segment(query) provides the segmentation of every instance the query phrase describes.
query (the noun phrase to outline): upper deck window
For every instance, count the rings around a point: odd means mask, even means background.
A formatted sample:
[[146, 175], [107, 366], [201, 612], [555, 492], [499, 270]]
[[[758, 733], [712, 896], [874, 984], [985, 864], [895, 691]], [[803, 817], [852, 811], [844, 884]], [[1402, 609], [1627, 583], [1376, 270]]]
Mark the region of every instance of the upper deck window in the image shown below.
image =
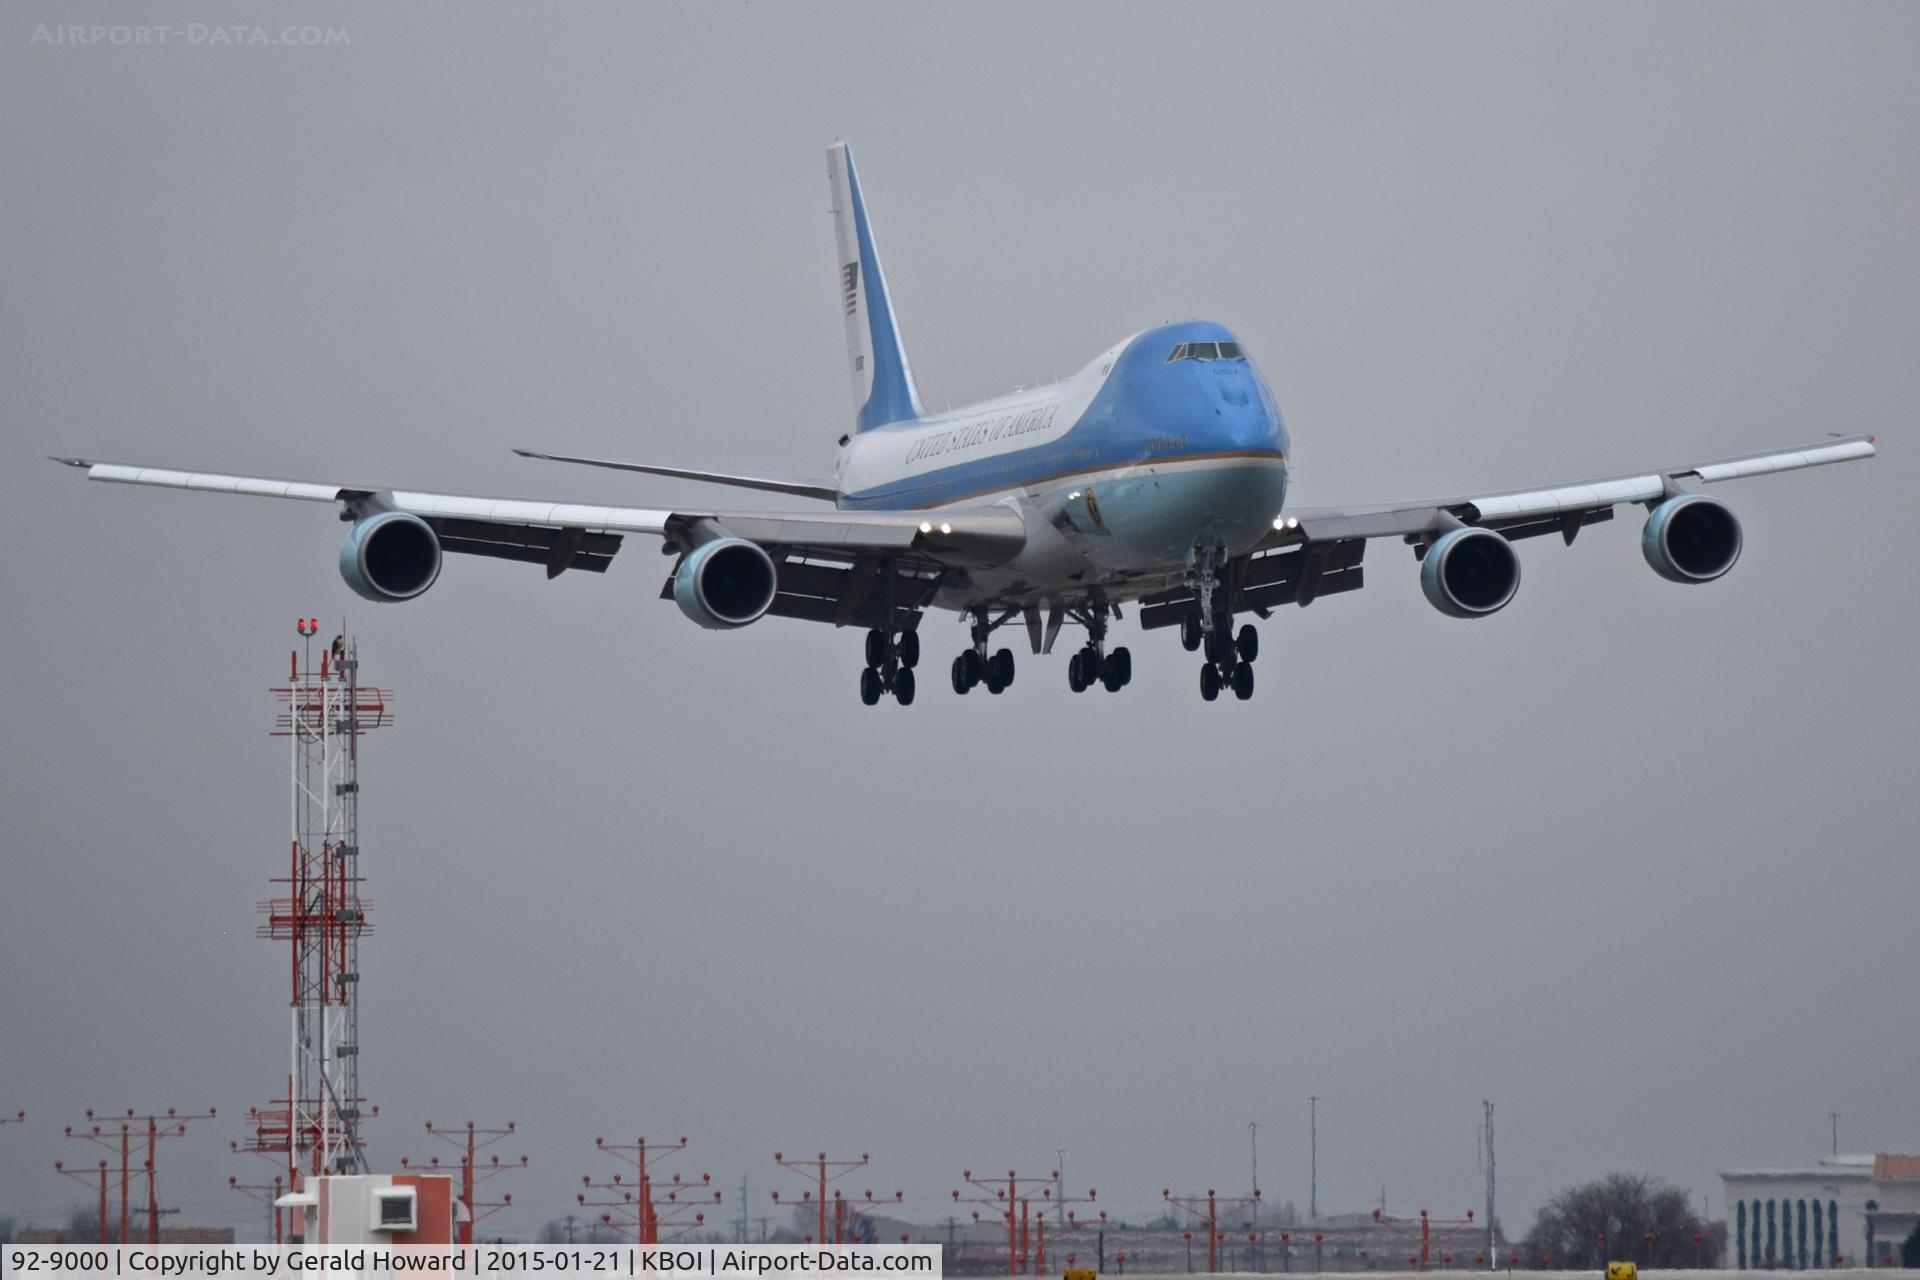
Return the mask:
[[1189, 359], [1203, 361], [1226, 360], [1241, 360], [1245, 358], [1238, 343], [1232, 342], [1191, 342], [1176, 345], [1168, 355], [1167, 362]]

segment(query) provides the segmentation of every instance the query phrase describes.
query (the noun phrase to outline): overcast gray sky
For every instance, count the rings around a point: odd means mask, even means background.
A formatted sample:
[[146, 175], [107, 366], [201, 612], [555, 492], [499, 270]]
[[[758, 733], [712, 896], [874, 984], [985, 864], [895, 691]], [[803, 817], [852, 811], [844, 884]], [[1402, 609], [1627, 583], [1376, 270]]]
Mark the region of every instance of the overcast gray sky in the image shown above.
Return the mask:
[[[534, 6], [14, 0], [0, 22], [0, 384], [5, 390], [0, 956], [0, 1112], [31, 1117], [0, 1132], [0, 1212], [51, 1214], [84, 1197], [50, 1166], [91, 1158], [58, 1135], [87, 1106], [223, 1110], [164, 1153], [162, 1195], [192, 1221], [254, 1220], [225, 1178], [264, 1170], [225, 1151], [285, 1071], [285, 957], [252, 932], [286, 842], [285, 755], [267, 730], [296, 615], [346, 618], [402, 719], [367, 745], [363, 834], [378, 931], [363, 949], [365, 1067], [376, 1165], [429, 1153], [420, 1123], [518, 1120], [532, 1163], [499, 1227], [527, 1231], [567, 1209], [595, 1137], [692, 1137], [686, 1162], [768, 1204], [774, 1149], [873, 1153], [870, 1184], [934, 1218], [963, 1167], [1045, 1171], [1055, 1152], [1121, 1216], [1154, 1212], [1160, 1188], [1244, 1185], [1252, 1119], [1269, 1199], [1307, 1201], [1307, 1095], [1320, 1094], [1322, 1207], [1477, 1205], [1479, 1100], [1498, 1100], [1502, 1215], [1516, 1231], [1556, 1186], [1618, 1168], [1655, 1170], [1720, 1201], [1716, 1169], [1823, 1154], [1834, 1109], [1846, 1149], [1920, 1150], [1914, 665], [1913, 406], [1920, 398], [1920, 10], [1912, 6]], [[460, 559], [417, 604], [369, 607], [334, 572], [340, 527], [325, 509], [90, 486], [38, 459], [53, 452], [323, 479], [631, 502], [719, 498], [695, 486], [518, 461], [509, 446], [818, 474], [850, 417], [822, 150], [852, 140], [921, 388], [938, 405], [1064, 372], [1137, 327], [1196, 314], [1232, 325], [1270, 378], [1294, 433], [1297, 499], [1325, 503], [1557, 481], [1872, 430], [1885, 437], [1876, 461], [1724, 487], [1748, 535], [1740, 569], [1717, 586], [1681, 590], [1646, 570], [1634, 518], [1522, 547], [1525, 589], [1499, 617], [1468, 625], [1429, 609], [1403, 547], [1373, 548], [1367, 589], [1267, 623], [1257, 699], [1206, 706], [1172, 635], [1123, 628], [1139, 677], [1123, 696], [1071, 696], [1062, 659], [1026, 659], [1008, 696], [954, 698], [935, 677], [912, 710], [858, 704], [859, 635], [782, 620], [714, 636], [655, 598], [666, 563], [635, 539], [604, 578]], [[344, 48], [47, 46], [42, 22], [343, 26]], [[940, 616], [925, 629], [933, 677], [965, 636]]]

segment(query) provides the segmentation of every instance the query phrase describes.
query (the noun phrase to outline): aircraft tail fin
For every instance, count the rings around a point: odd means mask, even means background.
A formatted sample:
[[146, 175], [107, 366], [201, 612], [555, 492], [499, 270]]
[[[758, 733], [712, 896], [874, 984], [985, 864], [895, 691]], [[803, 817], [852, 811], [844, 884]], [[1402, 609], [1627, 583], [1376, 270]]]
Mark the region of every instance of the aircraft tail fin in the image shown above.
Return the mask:
[[840, 275], [839, 282], [846, 327], [855, 407], [855, 432], [894, 422], [917, 418], [923, 413], [856, 176], [850, 147], [842, 141], [827, 150]]

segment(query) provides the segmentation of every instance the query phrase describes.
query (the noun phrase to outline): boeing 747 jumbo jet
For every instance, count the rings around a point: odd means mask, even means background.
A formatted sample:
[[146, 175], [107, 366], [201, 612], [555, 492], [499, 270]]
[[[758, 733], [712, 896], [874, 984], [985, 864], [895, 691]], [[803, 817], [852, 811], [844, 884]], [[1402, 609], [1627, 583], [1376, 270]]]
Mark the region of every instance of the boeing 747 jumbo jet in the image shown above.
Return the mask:
[[1714, 461], [1525, 490], [1358, 506], [1287, 508], [1289, 436], [1269, 387], [1229, 329], [1203, 320], [1159, 325], [1119, 341], [1061, 382], [930, 416], [917, 390], [848, 146], [827, 151], [855, 415], [828, 478], [800, 479], [519, 451], [525, 456], [816, 499], [832, 509], [786, 513], [693, 506], [660, 509], [461, 496], [358, 484], [268, 479], [62, 458], [94, 480], [335, 504], [348, 528], [337, 562], [347, 585], [373, 602], [414, 600], [435, 584], [448, 552], [536, 563], [551, 577], [571, 569], [604, 572], [629, 535], [657, 537], [676, 560], [660, 592], [699, 626], [732, 631], [771, 615], [866, 629], [861, 700], [913, 702], [925, 611], [952, 610], [970, 622], [970, 643], [951, 663], [952, 690], [1002, 693], [1015, 682], [1013, 650], [993, 645], [997, 629], [1022, 622], [1033, 654], [1049, 654], [1068, 621], [1087, 635], [1066, 664], [1071, 689], [1124, 689], [1133, 674], [1128, 648], [1109, 646], [1109, 626], [1130, 603], [1142, 630], [1176, 628], [1187, 651], [1205, 651], [1198, 675], [1200, 696], [1251, 698], [1260, 636], [1246, 617], [1360, 588], [1368, 541], [1392, 537], [1411, 547], [1425, 599], [1449, 618], [1484, 619], [1511, 602], [1521, 579], [1514, 540], [1557, 533], [1566, 543], [1625, 503], [1646, 507], [1640, 548], [1653, 571], [1676, 584], [1700, 585], [1727, 574], [1742, 553], [1742, 527], [1724, 503], [1686, 487], [1873, 456], [1875, 439], [1859, 435]]

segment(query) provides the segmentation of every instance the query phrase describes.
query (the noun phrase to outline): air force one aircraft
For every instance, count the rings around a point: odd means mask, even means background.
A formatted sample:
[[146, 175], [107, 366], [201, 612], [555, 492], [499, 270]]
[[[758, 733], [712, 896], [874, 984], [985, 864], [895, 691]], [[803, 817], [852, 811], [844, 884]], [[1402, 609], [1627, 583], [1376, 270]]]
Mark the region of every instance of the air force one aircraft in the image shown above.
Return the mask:
[[548, 578], [573, 568], [603, 573], [629, 534], [657, 536], [676, 561], [661, 591], [692, 621], [717, 631], [744, 627], [771, 615], [866, 628], [861, 700], [913, 702], [925, 611], [953, 610], [970, 622], [971, 642], [951, 663], [952, 690], [1001, 693], [1014, 683], [1014, 652], [993, 646], [995, 630], [1023, 622], [1033, 654], [1050, 653], [1067, 621], [1087, 635], [1066, 666], [1071, 689], [1124, 689], [1133, 674], [1128, 648], [1109, 646], [1109, 624], [1130, 601], [1142, 629], [1177, 628], [1187, 651], [1204, 650], [1198, 685], [1203, 699], [1252, 697], [1259, 633], [1238, 619], [1360, 588], [1367, 542], [1391, 537], [1411, 546], [1425, 599], [1449, 618], [1486, 618], [1512, 601], [1521, 577], [1513, 540], [1556, 533], [1566, 542], [1625, 503], [1646, 507], [1641, 549], [1653, 571], [1676, 584], [1703, 584], [1727, 574], [1742, 553], [1741, 525], [1722, 502], [1683, 487], [1873, 456], [1875, 439], [1862, 435], [1708, 462], [1524, 490], [1346, 507], [1287, 508], [1290, 439], [1269, 387], [1228, 328], [1202, 320], [1160, 325], [1121, 340], [1064, 381], [938, 414], [926, 413], [916, 386], [848, 146], [827, 151], [856, 418], [840, 441], [832, 477], [807, 480], [520, 451], [525, 456], [816, 499], [832, 510], [776, 512], [695, 506], [661, 509], [462, 496], [364, 485], [259, 478], [60, 458], [100, 481], [335, 503], [349, 528], [337, 559], [346, 584], [369, 601], [413, 600], [435, 584], [447, 552], [544, 564]]

